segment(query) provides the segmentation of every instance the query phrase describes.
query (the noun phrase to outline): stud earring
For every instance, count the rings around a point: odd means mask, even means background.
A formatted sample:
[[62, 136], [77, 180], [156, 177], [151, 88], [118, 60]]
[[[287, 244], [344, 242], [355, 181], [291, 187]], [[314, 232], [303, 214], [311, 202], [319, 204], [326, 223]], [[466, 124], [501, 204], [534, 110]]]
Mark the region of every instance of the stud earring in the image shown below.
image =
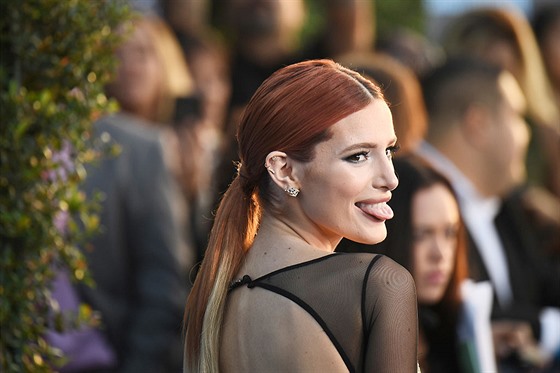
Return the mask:
[[299, 195], [300, 190], [296, 188], [292, 187], [289, 187], [285, 189], [285, 191], [289, 196], [293, 197], [297, 197], [298, 193]]

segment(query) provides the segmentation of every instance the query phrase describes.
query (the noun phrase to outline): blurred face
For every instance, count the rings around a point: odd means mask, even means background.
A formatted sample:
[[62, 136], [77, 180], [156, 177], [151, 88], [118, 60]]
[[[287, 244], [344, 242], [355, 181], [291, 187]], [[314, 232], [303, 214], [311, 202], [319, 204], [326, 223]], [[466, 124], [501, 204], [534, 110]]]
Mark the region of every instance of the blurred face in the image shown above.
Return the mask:
[[332, 137], [327, 141], [318, 144], [315, 149], [315, 158], [309, 163], [299, 164], [296, 172], [302, 193], [298, 196], [304, 214], [307, 219], [308, 228], [321, 237], [325, 237], [335, 244], [343, 237], [363, 243], [373, 244], [382, 241], [386, 236], [385, 220], [392, 218], [392, 211], [387, 203], [391, 197], [391, 192], [398, 184], [392, 162], [392, 154], [396, 140], [390, 110], [383, 100], [375, 100], [365, 108], [341, 120], [331, 127]]
[[451, 192], [442, 184], [436, 184], [428, 188], [421, 190], [413, 197], [411, 214], [413, 234], [413, 274], [416, 284], [418, 303], [427, 305], [434, 304], [441, 300], [449, 283], [453, 271], [458, 240], [459, 210], [455, 199]]
[[353, 1], [331, 2], [328, 7], [328, 23], [331, 27], [327, 30], [328, 34], [328, 40], [331, 49], [330, 55], [338, 55], [348, 52], [369, 50], [373, 44], [373, 39], [374, 35], [372, 15], [372, 3], [368, 1]]
[[526, 177], [525, 159], [529, 140], [529, 129], [523, 117], [525, 106], [524, 96], [512, 75], [508, 73], [503, 73], [500, 78], [499, 83], [503, 98], [502, 102], [495, 112], [488, 127], [489, 140], [486, 145], [489, 159], [488, 179], [495, 187], [495, 194], [500, 195], [507, 193], [515, 186], [523, 182]]
[[214, 54], [210, 51], [201, 51], [190, 58], [189, 65], [198, 88], [201, 94], [202, 114], [209, 122], [214, 127], [221, 130], [224, 124], [231, 88], [228, 78], [227, 68], [218, 54]]
[[149, 114], [150, 110], [154, 110], [158, 100], [163, 79], [162, 68], [153, 45], [151, 36], [147, 30], [141, 25], [139, 25], [117, 51], [118, 66], [115, 79], [110, 86], [110, 91], [115, 97], [120, 104], [123, 110], [151, 119]]
[[243, 36], [247, 37], [251, 37], [263, 36], [285, 31], [290, 32], [294, 28], [298, 28], [303, 21], [304, 13], [303, 0], [291, 0], [287, 1], [275, 0], [229, 0], [228, 16], [235, 29]]

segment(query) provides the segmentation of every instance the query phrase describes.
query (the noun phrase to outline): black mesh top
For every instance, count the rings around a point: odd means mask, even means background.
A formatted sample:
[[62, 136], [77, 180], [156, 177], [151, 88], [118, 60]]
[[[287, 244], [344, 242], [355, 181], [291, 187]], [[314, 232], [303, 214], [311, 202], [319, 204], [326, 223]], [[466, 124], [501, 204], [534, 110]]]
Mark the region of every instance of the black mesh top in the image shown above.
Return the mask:
[[253, 280], [248, 275], [230, 285], [230, 291], [245, 285], [250, 289], [256, 287], [263, 288], [290, 299], [308, 312], [321, 326], [339, 353], [350, 372], [416, 372], [417, 362], [417, 314], [415, 289], [413, 280], [409, 272], [388, 257], [366, 253], [337, 253], [283, 268]]

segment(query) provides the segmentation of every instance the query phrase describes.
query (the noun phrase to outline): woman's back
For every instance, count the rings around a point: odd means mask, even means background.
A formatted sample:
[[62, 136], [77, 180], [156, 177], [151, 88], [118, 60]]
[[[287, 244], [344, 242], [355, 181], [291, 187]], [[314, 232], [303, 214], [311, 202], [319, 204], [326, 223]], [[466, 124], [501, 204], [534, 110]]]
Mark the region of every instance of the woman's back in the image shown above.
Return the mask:
[[[415, 351], [416, 300], [411, 276], [406, 270], [387, 257], [369, 254], [345, 254], [337, 253], [316, 258], [283, 268], [261, 277], [252, 279], [245, 277], [230, 288], [226, 309], [220, 358], [220, 366], [223, 371], [257, 371], [261, 372], [274, 371], [323, 371], [328, 372], [351, 371], [414, 371], [416, 366]], [[400, 320], [397, 325], [393, 320]]]

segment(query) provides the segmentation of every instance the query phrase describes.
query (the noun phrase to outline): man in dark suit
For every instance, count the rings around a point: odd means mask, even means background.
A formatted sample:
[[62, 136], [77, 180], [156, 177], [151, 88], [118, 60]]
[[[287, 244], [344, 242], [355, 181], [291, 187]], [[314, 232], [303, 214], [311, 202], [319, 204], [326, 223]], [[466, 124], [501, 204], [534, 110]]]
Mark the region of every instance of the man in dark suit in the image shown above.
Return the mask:
[[540, 366], [550, 361], [551, 357], [560, 347], [560, 272], [545, 260], [541, 246], [542, 240], [520, 203], [525, 190], [525, 159], [529, 137], [528, 127], [523, 118], [525, 100], [513, 76], [497, 67], [464, 57], [449, 60], [449, 61], [429, 74], [422, 82], [429, 118], [428, 135], [418, 152], [449, 178], [459, 198], [461, 212], [470, 236], [470, 273], [474, 280], [489, 280], [493, 286], [495, 299], [492, 316], [495, 347], [502, 369], [517, 369], [529, 365]]
[[115, 372], [179, 372], [182, 365], [182, 347], [181, 338], [182, 314], [188, 289], [186, 272], [192, 265], [193, 252], [186, 247], [185, 230], [174, 208], [183, 204], [182, 197], [164, 161], [159, 132], [143, 123], [141, 119], [123, 114], [119, 114], [100, 119], [94, 127], [97, 136], [118, 145], [121, 153], [116, 156], [106, 156], [100, 164], [89, 167], [84, 189], [90, 195], [98, 191], [103, 194], [102, 210], [100, 215], [102, 231], [83, 249], [96, 287], [79, 286], [78, 290], [82, 300], [100, 312], [105, 335], [118, 356]]

